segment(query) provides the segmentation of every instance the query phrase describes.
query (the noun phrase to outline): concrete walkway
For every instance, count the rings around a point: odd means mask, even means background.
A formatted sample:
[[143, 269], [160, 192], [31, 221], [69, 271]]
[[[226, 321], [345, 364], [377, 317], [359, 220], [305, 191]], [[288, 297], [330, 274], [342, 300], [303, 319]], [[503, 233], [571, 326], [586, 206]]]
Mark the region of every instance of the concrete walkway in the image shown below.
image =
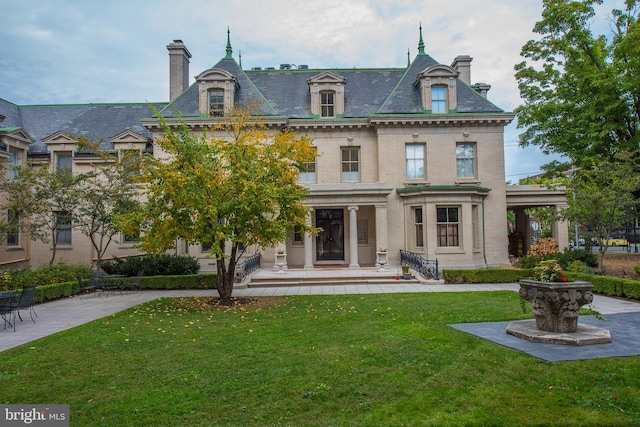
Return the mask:
[[[150, 291], [119, 293], [106, 295], [94, 294], [66, 298], [36, 305], [35, 310], [37, 314], [36, 323], [31, 322], [28, 311], [22, 311], [23, 321], [17, 320], [16, 333], [13, 328], [0, 329], [0, 352], [79, 325], [96, 320], [161, 297], [218, 296], [215, 290], [156, 290]], [[495, 291], [504, 290], [517, 291], [520, 286], [514, 283], [505, 284], [441, 285], [405, 284], [401, 281], [394, 281], [387, 284], [338, 285], [249, 288], [234, 289], [233, 296], [254, 297], [307, 295], [362, 294], [391, 293], [456, 292], [477, 291]], [[595, 296], [594, 307], [602, 314], [640, 312], [640, 303], [601, 296]]]

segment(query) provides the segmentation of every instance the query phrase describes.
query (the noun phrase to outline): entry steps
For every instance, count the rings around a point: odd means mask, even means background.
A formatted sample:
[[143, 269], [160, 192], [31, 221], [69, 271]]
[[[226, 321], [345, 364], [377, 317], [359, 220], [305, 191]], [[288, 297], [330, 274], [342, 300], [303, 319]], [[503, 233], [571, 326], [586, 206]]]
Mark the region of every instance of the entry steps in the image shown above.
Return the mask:
[[384, 270], [372, 268], [346, 269], [332, 269], [320, 268], [311, 270], [295, 269], [289, 269], [282, 272], [264, 268], [252, 274], [246, 286], [250, 288], [263, 287], [315, 286], [332, 285], [356, 285], [379, 284], [392, 284], [396, 282], [404, 284], [416, 284], [421, 283], [413, 274], [410, 280], [403, 279], [400, 274], [399, 280], [396, 280], [396, 269], [391, 268]]

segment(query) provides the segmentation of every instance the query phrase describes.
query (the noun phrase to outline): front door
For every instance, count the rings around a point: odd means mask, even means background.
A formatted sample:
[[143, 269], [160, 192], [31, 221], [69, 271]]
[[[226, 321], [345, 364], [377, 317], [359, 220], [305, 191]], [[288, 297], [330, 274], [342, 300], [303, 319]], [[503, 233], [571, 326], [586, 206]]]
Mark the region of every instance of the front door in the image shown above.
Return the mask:
[[320, 231], [316, 238], [316, 252], [318, 261], [339, 260], [344, 261], [344, 214], [342, 209], [318, 209], [316, 212], [316, 226]]

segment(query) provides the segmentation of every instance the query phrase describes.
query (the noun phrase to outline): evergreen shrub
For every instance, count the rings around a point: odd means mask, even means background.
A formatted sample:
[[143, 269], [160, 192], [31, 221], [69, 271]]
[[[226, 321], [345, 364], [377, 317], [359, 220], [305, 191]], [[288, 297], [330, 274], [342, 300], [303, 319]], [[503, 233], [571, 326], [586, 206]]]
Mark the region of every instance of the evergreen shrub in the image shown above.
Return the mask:
[[164, 254], [160, 255], [149, 255], [133, 257], [128, 257], [124, 259], [118, 259], [103, 262], [100, 267], [106, 274], [119, 274], [127, 276], [135, 276], [138, 271], [143, 271], [145, 276], [174, 276], [197, 274], [200, 267], [198, 262], [195, 258], [187, 256], [171, 255]]

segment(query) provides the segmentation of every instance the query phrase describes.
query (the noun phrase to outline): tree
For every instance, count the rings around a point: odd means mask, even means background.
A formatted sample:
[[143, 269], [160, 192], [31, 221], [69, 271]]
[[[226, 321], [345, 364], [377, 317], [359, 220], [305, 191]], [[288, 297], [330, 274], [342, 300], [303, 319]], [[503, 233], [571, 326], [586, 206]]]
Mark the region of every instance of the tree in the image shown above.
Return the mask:
[[13, 218], [17, 218], [17, 221], [8, 221], [1, 227], [10, 232], [25, 231], [31, 240], [37, 240], [51, 245], [52, 252], [49, 264], [53, 264], [56, 256], [58, 244], [61, 237], [71, 237], [72, 221], [78, 202], [80, 194], [77, 190], [81, 183], [90, 178], [91, 174], [73, 174], [67, 170], [52, 170], [46, 164], [40, 167], [18, 167], [14, 178], [0, 182], [0, 189], [4, 194], [2, 210], [11, 213]]
[[[622, 158], [611, 162], [603, 162], [598, 166], [588, 170], [580, 170], [568, 184], [568, 188], [572, 195], [569, 199], [569, 206], [565, 214], [567, 218], [578, 223], [587, 224], [600, 242], [610, 236], [614, 228], [623, 225], [633, 207], [637, 205], [638, 201], [632, 190], [640, 187], [639, 176], [631, 174], [632, 166], [630, 160]], [[602, 244], [599, 246], [598, 261], [598, 269], [602, 271], [604, 267], [604, 256], [607, 250], [607, 246]]]
[[145, 158], [138, 179], [143, 185], [144, 199], [140, 210], [120, 217], [125, 231], [141, 230], [141, 247], [149, 253], [159, 253], [174, 247], [177, 238], [193, 243], [210, 244], [210, 253], [217, 258], [217, 289], [221, 299], [229, 301], [232, 295], [235, 267], [247, 246], [269, 247], [286, 240], [288, 231], [295, 227], [303, 232], [314, 231], [306, 222], [308, 208], [302, 203], [307, 195], [306, 189], [297, 183], [299, 173], [307, 162], [312, 162], [316, 154], [309, 137], [299, 136], [287, 129], [269, 132], [264, 122], [252, 116], [245, 110], [236, 110], [199, 134], [194, 134], [184, 122], [180, 122], [175, 130], [158, 114], [165, 136], [155, 142], [167, 158]]
[[100, 142], [93, 142], [83, 137], [77, 137], [78, 145], [82, 151], [96, 156], [100, 161], [100, 165], [89, 179], [79, 182], [77, 205], [73, 215], [73, 226], [89, 238], [96, 254], [96, 265], [100, 265], [109, 246], [121, 230], [116, 226], [115, 218], [119, 215], [136, 210], [138, 205], [137, 196], [138, 191], [134, 181], [135, 175], [139, 169], [140, 161], [140, 156], [132, 150], [124, 150], [119, 157], [112, 156], [110, 152], [100, 151]]
[[592, 35], [590, 26], [595, 16], [594, 5], [602, 4], [602, 0], [544, 0], [542, 20], [536, 23], [533, 31], [543, 36], [538, 40], [531, 40], [522, 47], [521, 55], [532, 63], [522, 62], [515, 66], [517, 80], [524, 104], [516, 109], [518, 126], [525, 129], [520, 138], [520, 145], [538, 145], [545, 153], [554, 152], [569, 156], [577, 167], [589, 168], [603, 160], [612, 160], [618, 152], [627, 151], [637, 160], [639, 152], [640, 94], [640, 24], [638, 20], [639, 7], [636, 0], [625, 0], [626, 10], [612, 10], [613, 37]]

